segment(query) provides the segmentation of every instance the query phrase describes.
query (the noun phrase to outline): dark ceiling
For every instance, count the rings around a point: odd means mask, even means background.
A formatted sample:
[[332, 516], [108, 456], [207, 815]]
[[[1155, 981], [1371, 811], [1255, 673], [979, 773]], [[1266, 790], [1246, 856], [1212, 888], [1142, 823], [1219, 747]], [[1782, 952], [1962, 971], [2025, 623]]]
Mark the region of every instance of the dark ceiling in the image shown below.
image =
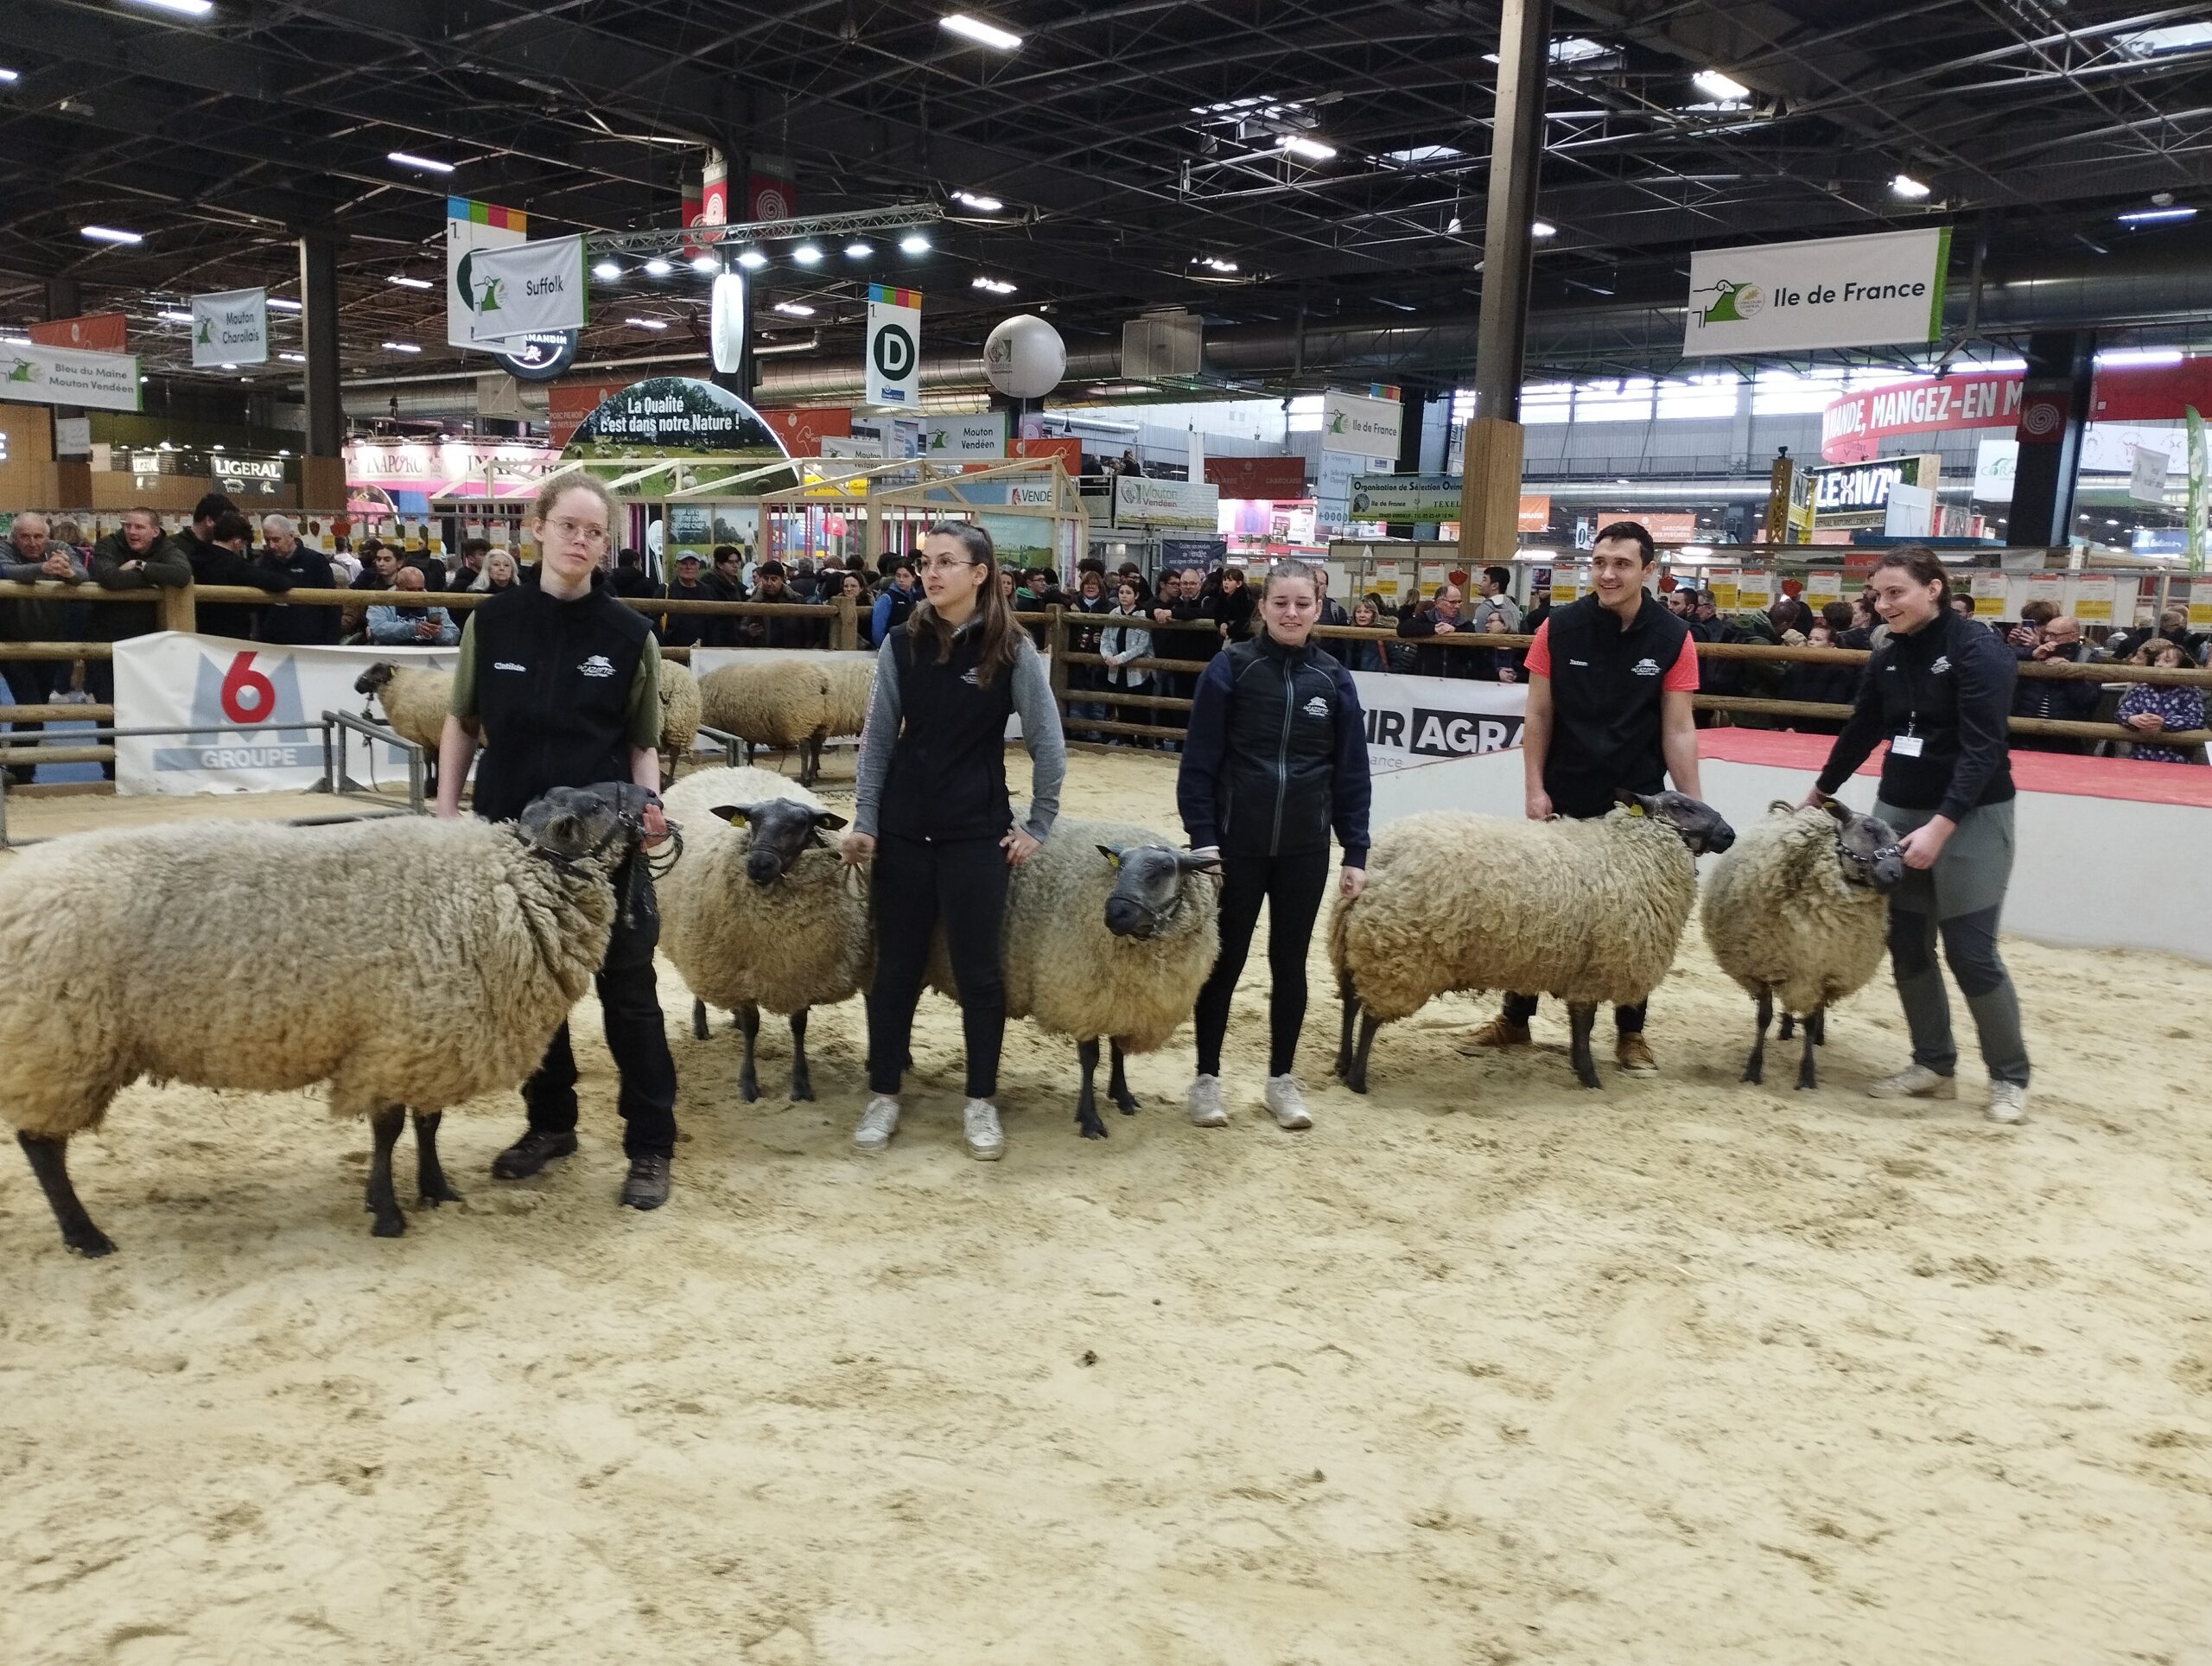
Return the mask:
[[[47, 277], [76, 279], [85, 309], [129, 312], [134, 347], [159, 368], [185, 359], [185, 331], [155, 316], [188, 293], [259, 283], [296, 296], [298, 232], [341, 233], [346, 365], [378, 375], [461, 367], [443, 342], [443, 200], [450, 192], [527, 209], [534, 234], [671, 228], [705, 145], [790, 164], [804, 214], [929, 201], [949, 207], [928, 254], [900, 254], [894, 234], [853, 260], [835, 242], [810, 273], [772, 245], [757, 295], [816, 308], [811, 320], [755, 315], [853, 359], [861, 285], [873, 279], [924, 290], [931, 347], [972, 349], [997, 316], [1046, 303], [1072, 346], [1109, 340], [1140, 309], [1181, 305], [1219, 326], [1467, 314], [1478, 293], [1498, 5], [1468, 0], [994, 0], [976, 14], [1025, 37], [1011, 54], [973, 44], [939, 26], [940, 8], [871, 0], [798, 0], [772, 8], [690, 0], [218, 0], [204, 19], [176, 15], [174, 0], [3, 0], [1, 21], [0, 200], [9, 269], [0, 279], [0, 327], [42, 316]], [[1540, 214], [1557, 232], [1538, 245], [1536, 306], [1675, 297], [1691, 247], [1942, 220], [1960, 226], [1957, 255], [2113, 251], [2174, 232], [2118, 223], [2160, 194], [2211, 212], [2212, 7], [2064, 0], [1558, 0]], [[626, 258], [624, 281], [596, 290], [588, 360], [697, 350], [706, 284], [685, 268], [655, 282]], [[133, 248], [85, 241], [87, 222], [143, 232]], [[1733, 77], [1748, 96], [1719, 99], [1692, 79], [1709, 68]], [[397, 149], [455, 164], [449, 179], [386, 160]], [[954, 202], [956, 190], [1000, 200], [995, 214]], [[1902, 172], [1929, 188], [1918, 202], [1891, 189]], [[1327, 159], [1285, 152], [1284, 137], [1325, 145]], [[1010, 296], [974, 289], [979, 274], [1015, 285]]]

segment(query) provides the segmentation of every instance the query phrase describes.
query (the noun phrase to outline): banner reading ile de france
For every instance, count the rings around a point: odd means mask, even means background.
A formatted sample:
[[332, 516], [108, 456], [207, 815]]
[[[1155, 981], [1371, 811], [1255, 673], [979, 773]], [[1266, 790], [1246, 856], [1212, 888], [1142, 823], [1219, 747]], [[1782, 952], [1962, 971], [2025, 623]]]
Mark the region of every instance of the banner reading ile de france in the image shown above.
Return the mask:
[[918, 291], [869, 285], [864, 371], [866, 404], [918, 410], [920, 405], [918, 373], [921, 296]]
[[1694, 252], [1683, 352], [1694, 355], [1925, 342], [1935, 340], [1941, 331], [1950, 237], [1948, 227]]

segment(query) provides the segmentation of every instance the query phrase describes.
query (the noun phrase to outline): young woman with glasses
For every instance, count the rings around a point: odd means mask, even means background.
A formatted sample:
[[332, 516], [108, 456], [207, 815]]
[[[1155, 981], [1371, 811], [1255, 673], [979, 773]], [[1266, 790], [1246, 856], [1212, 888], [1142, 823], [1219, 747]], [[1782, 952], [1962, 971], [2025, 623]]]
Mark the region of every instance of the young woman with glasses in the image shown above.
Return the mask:
[[[855, 819], [841, 846], [849, 862], [871, 861], [877, 962], [868, 1002], [870, 1100], [853, 1139], [860, 1151], [881, 1152], [899, 1124], [901, 1074], [931, 942], [941, 925], [963, 1010], [966, 1059], [965, 1143], [971, 1156], [989, 1162], [1003, 1155], [1004, 1137], [994, 1102], [1005, 1020], [999, 945], [1009, 875], [1051, 832], [1065, 766], [1061, 726], [1041, 656], [1012, 619], [989, 535], [973, 525], [945, 522], [927, 533], [919, 565], [925, 596], [881, 645], [857, 771]], [[1017, 820], [1010, 806], [1003, 755], [1007, 721], [1018, 714], [1033, 769], [1028, 813]]]
[[[437, 815], [458, 818], [461, 785], [481, 744], [474, 811], [486, 820], [510, 820], [550, 788], [629, 780], [658, 793], [660, 712], [658, 645], [645, 617], [607, 591], [598, 575], [616, 508], [605, 486], [585, 475], [561, 474], [539, 491], [530, 517], [541, 554], [537, 584], [514, 584], [492, 595], [467, 616], [441, 746]], [[621, 1204], [645, 1211], [659, 1207], [669, 1198], [677, 1082], [652, 969], [659, 923], [650, 879], [637, 855], [615, 880], [625, 898], [597, 981], [607, 1043], [621, 1078], [618, 1101], [629, 1165]], [[576, 1150], [576, 1071], [565, 1023], [524, 1090], [528, 1130], [493, 1161], [494, 1178], [524, 1180]], [[656, 798], [645, 814], [649, 846], [667, 831]]]

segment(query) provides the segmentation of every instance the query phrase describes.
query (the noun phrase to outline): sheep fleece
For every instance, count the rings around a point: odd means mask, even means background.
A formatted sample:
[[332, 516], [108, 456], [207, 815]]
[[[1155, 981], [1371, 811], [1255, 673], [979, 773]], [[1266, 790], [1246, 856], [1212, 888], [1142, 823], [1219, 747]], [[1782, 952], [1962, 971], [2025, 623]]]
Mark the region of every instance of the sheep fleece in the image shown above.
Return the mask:
[[425, 747], [435, 758], [442, 740], [444, 720], [449, 705], [453, 683], [452, 673], [394, 664], [390, 680], [378, 696], [391, 729]]
[[662, 914], [660, 946], [697, 998], [722, 1009], [753, 1004], [782, 1014], [845, 999], [861, 990], [872, 970], [873, 938], [868, 894], [858, 874], [849, 871], [834, 849], [810, 848], [801, 852], [781, 882], [763, 889], [744, 874], [751, 830], [710, 814], [712, 807], [786, 798], [820, 810], [822, 801], [795, 782], [766, 769], [721, 767], [690, 775], [664, 797], [666, 812], [682, 826], [683, 852], [656, 891]]
[[1443, 811], [1416, 815], [1388, 824], [1374, 841], [1363, 895], [1339, 906], [1331, 925], [1330, 958], [1340, 978], [1348, 970], [1368, 1014], [1383, 1023], [1408, 1017], [1438, 993], [1497, 989], [1551, 995], [1572, 1002], [1634, 1004], [1643, 1000], [1668, 972], [1695, 896], [1695, 863], [1671, 826], [1620, 808], [1597, 820], [1534, 823]]
[[860, 734], [868, 715], [876, 663], [874, 655], [837, 654], [823, 662], [830, 692], [827, 731], [831, 735]]
[[678, 662], [664, 659], [658, 669], [658, 687], [663, 712], [658, 748], [678, 762], [692, 750], [702, 720], [702, 699], [696, 680], [689, 668]]
[[829, 677], [817, 659], [794, 658], [763, 658], [723, 666], [697, 679], [704, 724], [759, 745], [789, 750], [829, 728], [831, 703]]
[[[1132, 1055], [1157, 1050], [1192, 1013], [1198, 994], [1218, 956], [1217, 880], [1199, 873], [1184, 875], [1182, 904], [1163, 931], [1149, 940], [1116, 936], [1104, 924], [1104, 909], [1117, 873], [1096, 846], [1173, 845], [1155, 830], [1134, 824], [1061, 817], [1037, 852], [1011, 876], [1001, 945], [1007, 1016], [1033, 1019], [1043, 1029], [1082, 1041], [1108, 1035]], [[955, 993], [941, 934], [931, 952], [930, 986], [949, 995]]]
[[1835, 855], [1836, 823], [1825, 811], [1812, 809], [1768, 814], [1718, 860], [1706, 883], [1700, 916], [1708, 945], [1722, 969], [1755, 998], [1769, 989], [1784, 1011], [1801, 1015], [1843, 1000], [1864, 986], [1878, 968], [1886, 951], [1887, 900], [1872, 887], [1846, 881]]
[[141, 1075], [219, 1088], [276, 1091], [328, 1081], [331, 1113], [353, 1116], [396, 1102], [429, 1111], [524, 1081], [604, 957], [615, 910], [612, 888], [598, 867], [566, 869], [529, 854], [509, 828], [410, 817], [320, 828], [200, 823], [67, 837], [13, 857], [0, 879], [0, 1108], [20, 1129], [54, 1137], [99, 1122], [113, 1095]]

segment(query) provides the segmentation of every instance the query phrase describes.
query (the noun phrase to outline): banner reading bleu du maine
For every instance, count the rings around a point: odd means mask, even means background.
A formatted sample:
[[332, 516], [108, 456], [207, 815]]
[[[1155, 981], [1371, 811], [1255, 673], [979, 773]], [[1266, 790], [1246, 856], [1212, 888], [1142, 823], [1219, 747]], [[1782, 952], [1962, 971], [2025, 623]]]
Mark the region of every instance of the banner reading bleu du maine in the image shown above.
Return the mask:
[[1926, 342], [1940, 334], [1950, 239], [1948, 227], [1697, 252], [1693, 255], [1683, 352], [1691, 355]]
[[139, 362], [137, 356], [25, 344], [0, 347], [0, 401], [40, 403], [137, 412], [141, 409]]
[[581, 329], [586, 323], [588, 281], [584, 238], [580, 235], [522, 243], [500, 249], [478, 249], [471, 258], [474, 308], [468, 321], [474, 346], [531, 334]]
[[196, 369], [265, 363], [269, 359], [266, 289], [257, 288], [191, 296], [193, 364]]

